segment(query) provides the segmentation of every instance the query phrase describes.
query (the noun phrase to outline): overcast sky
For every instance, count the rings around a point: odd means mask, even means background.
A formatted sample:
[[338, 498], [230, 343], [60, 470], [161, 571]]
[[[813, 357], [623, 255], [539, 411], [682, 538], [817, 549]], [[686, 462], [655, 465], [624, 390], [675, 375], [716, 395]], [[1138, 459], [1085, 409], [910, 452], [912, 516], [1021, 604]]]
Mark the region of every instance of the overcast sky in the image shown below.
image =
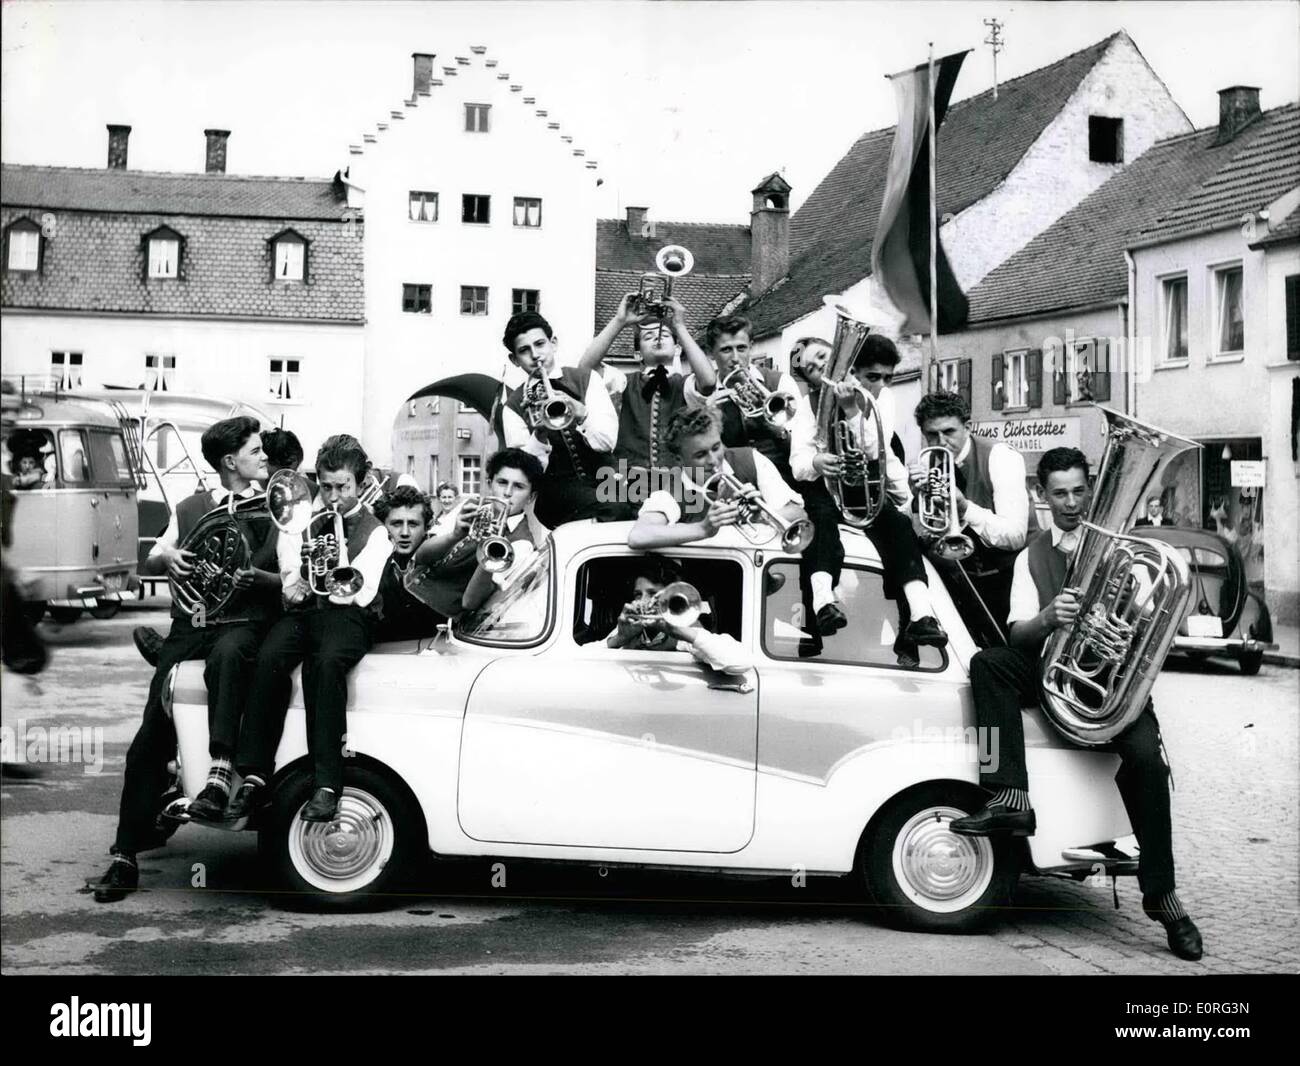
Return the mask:
[[479, 43], [600, 163], [602, 215], [618, 215], [628, 203], [648, 205], [658, 220], [748, 221], [749, 190], [767, 171], [782, 170], [794, 187], [795, 208], [862, 132], [895, 123], [895, 102], [884, 75], [924, 61], [931, 39], [938, 55], [971, 47], [954, 98], [975, 95], [993, 84], [984, 17], [1004, 22], [999, 78], [1006, 81], [1125, 28], [1196, 126], [1217, 121], [1217, 89], [1239, 83], [1261, 86], [1265, 108], [1299, 96], [1300, 5], [1292, 2], [1117, 3], [829, 2], [640, 3], [635, 0], [397, 3], [348, 0], [149, 3], [130, 0], [4, 0], [0, 154], [5, 162], [102, 167], [106, 156], [106, 123], [130, 123], [132, 169], [202, 171], [204, 127], [230, 128], [229, 169], [231, 173], [328, 176], [348, 161], [347, 149], [411, 93], [410, 52], [431, 50], [447, 61]]

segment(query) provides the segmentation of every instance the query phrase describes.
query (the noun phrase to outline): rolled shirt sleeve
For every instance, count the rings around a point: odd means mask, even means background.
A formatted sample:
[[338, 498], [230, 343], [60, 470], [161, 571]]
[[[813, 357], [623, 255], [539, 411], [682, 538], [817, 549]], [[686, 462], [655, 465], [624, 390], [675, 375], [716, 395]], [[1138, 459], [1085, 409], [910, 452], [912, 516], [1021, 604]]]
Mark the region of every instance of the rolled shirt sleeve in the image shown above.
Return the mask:
[[818, 451], [816, 436], [816, 417], [812, 409], [810, 398], [805, 395], [798, 398], [794, 417], [789, 424], [790, 440], [790, 465], [795, 478], [801, 481], [815, 481], [818, 476], [813, 465], [813, 461]]
[[179, 541], [179, 528], [177, 511], [173, 508], [168, 525], [162, 535], [158, 537], [149, 552], [149, 557], [159, 556], [166, 550], [178, 547]]
[[756, 487], [765, 504], [775, 510], [790, 504], [794, 504], [802, 508], [804, 499], [784, 480], [770, 459], [755, 450], [753, 455], [758, 483]]
[[502, 405], [502, 424], [506, 448], [518, 448], [538, 458], [544, 469], [548, 466], [551, 448], [550, 444], [539, 439], [528, 427], [523, 418], [507, 405]]
[[648, 513], [657, 513], [662, 514], [670, 525], [680, 521], [682, 513], [680, 505], [671, 493], [665, 490], [657, 490], [650, 493], [638, 511], [638, 518]]
[[306, 600], [310, 592], [307, 580], [301, 574], [302, 559], [301, 550], [304, 541], [301, 534], [293, 534], [279, 532], [276, 547], [277, 563], [281, 579], [283, 600], [289, 604], [299, 604]]
[[1040, 611], [1037, 589], [1030, 573], [1027, 551], [1021, 551], [1014, 562], [1012, 584], [1010, 594], [1010, 607], [1007, 620], [1008, 624], [1031, 621]]
[[587, 409], [586, 418], [578, 430], [593, 450], [599, 453], [612, 451], [616, 443], [618, 431], [618, 416], [601, 375], [593, 370], [589, 377], [584, 403]]
[[967, 504], [965, 519], [967, 526], [989, 546], [1010, 550], [1021, 549], [1026, 543], [1029, 515], [1029, 501], [1025, 485], [1026, 472], [1023, 456], [1016, 450], [1000, 443], [990, 451], [988, 468], [994, 495], [994, 506], [992, 510], [971, 502]]

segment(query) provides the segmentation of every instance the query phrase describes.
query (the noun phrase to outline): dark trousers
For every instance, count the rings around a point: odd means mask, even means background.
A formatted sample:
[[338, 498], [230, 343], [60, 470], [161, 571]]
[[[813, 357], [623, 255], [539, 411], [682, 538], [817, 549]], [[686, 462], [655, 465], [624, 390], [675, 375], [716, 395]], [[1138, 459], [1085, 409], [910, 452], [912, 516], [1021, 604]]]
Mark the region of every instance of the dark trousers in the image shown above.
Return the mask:
[[970, 582], [976, 592], [1001, 630], [1005, 633], [1007, 619], [1010, 613], [1010, 598], [1013, 575], [1013, 570], [1009, 568], [1005, 570], [970, 576]]
[[923, 561], [922, 548], [908, 516], [899, 511], [892, 501], [887, 499], [874, 522], [864, 531], [876, 548], [884, 570], [887, 589], [901, 590], [904, 585], [916, 580], [928, 585], [928, 580]]
[[[1168, 768], [1161, 755], [1160, 730], [1150, 702], [1140, 716], [1117, 738], [1096, 750], [1114, 752], [1122, 758], [1116, 782], [1141, 850], [1138, 880], [1144, 895], [1151, 896], [1171, 891], [1175, 888]], [[1038, 658], [1012, 646], [982, 649], [972, 659], [970, 673], [978, 728], [996, 730], [997, 768], [986, 773], [981, 766], [981, 784], [994, 790], [1004, 787], [1028, 789], [1021, 707], [1038, 705]]]
[[814, 526], [814, 536], [801, 558], [801, 579], [815, 572], [826, 572], [830, 574], [833, 585], [838, 585], [845, 555], [844, 549], [839, 530], [840, 513], [821, 479], [810, 482], [797, 482], [796, 487], [803, 497], [805, 511]]
[[132, 854], [146, 846], [154, 836], [160, 798], [169, 783], [167, 763], [176, 753], [176, 737], [173, 723], [162, 707], [162, 694], [170, 669], [184, 661], [206, 658], [205, 681], [207, 685], [210, 734], [213, 738], [210, 751], [219, 747], [218, 735], [227, 742], [226, 755], [233, 751], [242, 700], [251, 678], [262, 627], [254, 622], [194, 627], [187, 618], [174, 619], [170, 632], [162, 644], [140, 727], [127, 753], [115, 850]]
[[622, 520], [627, 510], [615, 503], [606, 503], [598, 498], [596, 486], [589, 478], [570, 473], [566, 475], [558, 476], [548, 473], [540, 489], [534, 508], [534, 512], [539, 522], [551, 529], [565, 522], [589, 519], [600, 521]]
[[373, 623], [365, 610], [349, 606], [312, 609], [289, 613], [273, 626], [258, 655], [249, 704], [240, 735], [236, 764], [242, 777], [254, 774], [269, 782], [292, 691], [291, 672], [303, 663], [302, 687], [306, 711], [308, 747], [314, 764], [315, 786], [343, 791], [343, 746], [348, 696], [348, 675], [373, 644]]

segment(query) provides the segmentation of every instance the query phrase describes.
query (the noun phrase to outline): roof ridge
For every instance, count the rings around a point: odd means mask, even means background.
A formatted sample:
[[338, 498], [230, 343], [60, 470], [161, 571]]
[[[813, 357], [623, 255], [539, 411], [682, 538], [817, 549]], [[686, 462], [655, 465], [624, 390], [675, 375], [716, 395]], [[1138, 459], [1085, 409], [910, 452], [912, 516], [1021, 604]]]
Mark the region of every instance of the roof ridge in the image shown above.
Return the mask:
[[61, 165], [0, 163], [4, 169], [18, 169], [30, 171], [57, 171], [111, 176], [134, 176], [218, 180], [269, 181], [289, 183], [313, 183], [332, 184], [333, 178], [286, 175], [253, 175], [221, 173], [175, 171], [159, 171], [97, 167], [78, 167]]
[[[741, 223], [705, 222], [686, 222], [656, 219], [652, 221], [655, 226], [705, 226], [734, 228], [744, 230], [751, 229], [749, 225]], [[608, 222], [618, 224], [626, 223], [626, 218], [611, 217], [598, 219], [597, 222]]]

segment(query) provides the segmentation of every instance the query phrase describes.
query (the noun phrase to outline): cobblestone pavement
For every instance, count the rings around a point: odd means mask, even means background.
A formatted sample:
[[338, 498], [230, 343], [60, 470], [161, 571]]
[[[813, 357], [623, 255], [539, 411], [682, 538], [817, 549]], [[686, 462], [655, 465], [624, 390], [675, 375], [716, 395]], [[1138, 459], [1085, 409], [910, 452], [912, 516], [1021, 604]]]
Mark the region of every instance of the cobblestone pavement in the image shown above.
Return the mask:
[[[1114, 909], [1111, 885], [1023, 878], [1015, 907], [982, 936], [934, 936], [890, 931], [863, 912], [850, 879], [815, 881], [799, 892], [786, 881], [737, 881], [699, 876], [613, 871], [606, 880], [587, 868], [511, 866], [508, 898], [489, 890], [486, 863], [453, 864], [438, 874], [437, 895], [414, 895], [379, 913], [344, 915], [301, 913], [264, 892], [253, 837], [184, 828], [166, 848], [142, 856], [144, 891], [115, 906], [94, 905], [83, 886], [102, 872], [114, 825], [123, 757], [138, 720], [150, 672], [130, 645], [130, 628], [143, 621], [166, 626], [163, 612], [134, 609], [109, 622], [84, 620], [66, 628], [44, 623], [56, 656], [49, 672], [34, 680], [3, 675], [3, 724], [87, 723], [104, 729], [103, 773], [86, 776], [77, 765], [48, 767], [30, 782], [7, 777], [0, 792], [4, 882], [0, 905], [4, 971], [30, 973], [568, 972], [597, 973], [1112, 973], [1300, 972], [1300, 931], [1297, 926], [1297, 699], [1300, 671], [1266, 666], [1256, 679], [1215, 664], [1168, 669], [1154, 692], [1174, 770], [1175, 847], [1181, 895], [1204, 934], [1208, 953], [1199, 965], [1179, 961], [1166, 951], [1162, 929], [1142, 914], [1135, 880], [1119, 880], [1120, 910]], [[196, 862], [206, 868], [208, 891], [189, 888]]]

